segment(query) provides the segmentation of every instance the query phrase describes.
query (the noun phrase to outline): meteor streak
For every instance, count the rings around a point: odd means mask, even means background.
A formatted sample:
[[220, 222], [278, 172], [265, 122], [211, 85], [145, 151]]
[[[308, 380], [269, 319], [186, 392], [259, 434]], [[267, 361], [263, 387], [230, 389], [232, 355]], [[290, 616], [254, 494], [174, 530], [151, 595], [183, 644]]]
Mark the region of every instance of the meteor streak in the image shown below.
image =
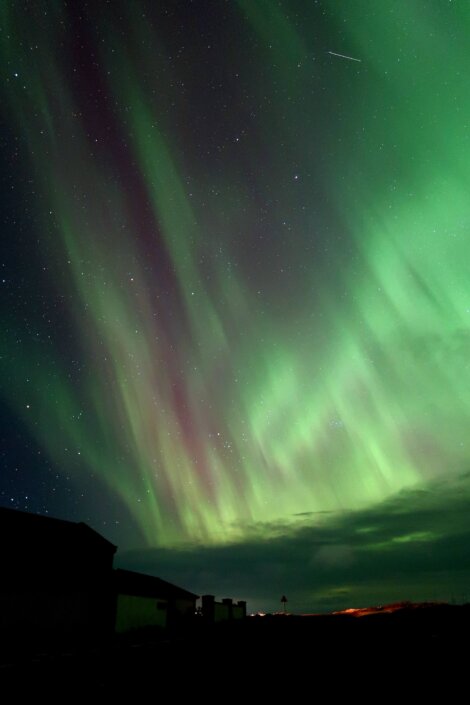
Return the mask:
[[332, 55], [350, 60], [358, 62], [361, 62], [362, 60], [352, 57], [340, 54], [335, 52], [329, 51], [328, 53]]

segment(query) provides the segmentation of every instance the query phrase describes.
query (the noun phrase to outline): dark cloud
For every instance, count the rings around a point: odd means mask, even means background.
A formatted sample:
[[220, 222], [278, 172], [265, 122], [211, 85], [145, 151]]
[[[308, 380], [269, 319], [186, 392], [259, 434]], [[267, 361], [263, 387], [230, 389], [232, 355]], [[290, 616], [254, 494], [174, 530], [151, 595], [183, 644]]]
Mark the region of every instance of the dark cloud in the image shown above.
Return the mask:
[[435, 482], [424, 487], [401, 492], [391, 499], [372, 509], [322, 517], [307, 515], [300, 526], [257, 525], [253, 527], [251, 538], [241, 543], [210, 547], [186, 546], [178, 550], [156, 549], [129, 551], [118, 554], [117, 561], [121, 566], [156, 574], [199, 592], [248, 599], [251, 609], [277, 610], [281, 594], [287, 594], [292, 611], [314, 611], [406, 599], [465, 599], [470, 576], [470, 474], [456, 479]]

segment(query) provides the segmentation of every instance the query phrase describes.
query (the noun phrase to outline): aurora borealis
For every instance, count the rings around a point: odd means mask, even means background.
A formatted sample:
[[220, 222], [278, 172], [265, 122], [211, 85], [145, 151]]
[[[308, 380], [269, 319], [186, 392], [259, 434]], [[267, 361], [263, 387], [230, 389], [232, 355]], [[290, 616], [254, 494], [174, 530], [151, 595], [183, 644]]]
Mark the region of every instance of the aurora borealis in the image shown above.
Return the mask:
[[[1, 504], [85, 520], [132, 554], [185, 550], [228, 555], [251, 546], [246, 563], [237, 561], [238, 577], [280, 542], [270, 577], [283, 593], [283, 570], [294, 572], [295, 547], [312, 541], [315, 560], [302, 605], [332, 604], [347, 582], [350, 595], [361, 594], [348, 570], [363, 563], [356, 556], [397, 553], [392, 573], [412, 587], [410, 597], [446, 596], [467, 584], [468, 554], [456, 549], [453, 565], [439, 566], [437, 549], [468, 530], [462, 505], [469, 491], [470, 354], [470, 95], [468, 91], [470, 7], [466, 2], [366, 0], [232, 0], [226, 1], [49, 2], [1, 2], [3, 207], [1, 389], [4, 404]], [[399, 555], [427, 555], [434, 587], [420, 575], [406, 582], [412, 559], [400, 574]], [[342, 577], [321, 582], [319, 566], [333, 572], [341, 564]], [[243, 597], [251, 587], [239, 577]]]

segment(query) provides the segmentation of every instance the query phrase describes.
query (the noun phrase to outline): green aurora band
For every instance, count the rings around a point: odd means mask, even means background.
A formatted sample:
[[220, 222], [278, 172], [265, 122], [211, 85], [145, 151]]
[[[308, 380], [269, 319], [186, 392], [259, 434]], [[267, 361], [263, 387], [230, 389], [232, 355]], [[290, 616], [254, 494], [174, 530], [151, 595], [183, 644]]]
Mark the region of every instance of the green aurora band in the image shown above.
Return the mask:
[[[172, 546], [179, 542], [225, 543], [241, 539], [257, 526], [266, 535], [279, 524], [302, 522], [309, 513], [362, 509], [412, 486], [469, 471], [470, 448], [467, 435], [470, 419], [470, 273], [469, 48], [470, 6], [466, 3], [364, 1], [327, 4], [330, 36], [336, 30], [337, 45], [323, 46], [308, 31], [315, 21], [313, 4], [304, 2], [301, 22], [294, 3], [240, 0], [229, 8], [241, 36], [227, 51], [249, 94], [259, 108], [239, 146], [232, 138], [217, 156], [203, 159], [191, 143], [192, 106], [175, 87], [192, 77], [169, 58], [166, 40], [136, 9], [146, 3], [114, 3], [113, 12], [103, 6], [89, 24], [100, 26], [106, 41], [97, 41], [92, 58], [103, 83], [96, 110], [110, 109], [114, 136], [101, 147], [102, 125], [97, 124], [97, 138], [84, 117], [93, 100], [84, 101], [64, 62], [71, 22], [63, 3], [47, 2], [47, 19], [35, 22], [13, 3], [2, 3], [2, 62], [9, 75], [4, 96], [10, 122], [28, 151], [37, 199], [35, 239], [79, 341], [80, 375], [70, 378], [58, 337], [48, 347], [16, 345], [26, 335], [20, 321], [3, 322], [2, 356], [5, 396], [60, 472], [72, 473], [79, 488], [82, 476], [89, 473], [126, 507], [149, 546]], [[256, 70], [244, 55], [243, 40], [256, 42]], [[118, 140], [132, 170], [109, 148]], [[265, 223], [260, 216], [260, 201], [271, 204]], [[343, 48], [356, 62], [328, 55]], [[124, 40], [115, 17], [119, 14], [128, 33]], [[136, 206], [132, 195], [139, 191], [145, 195]], [[296, 170], [285, 169], [286, 153]]]

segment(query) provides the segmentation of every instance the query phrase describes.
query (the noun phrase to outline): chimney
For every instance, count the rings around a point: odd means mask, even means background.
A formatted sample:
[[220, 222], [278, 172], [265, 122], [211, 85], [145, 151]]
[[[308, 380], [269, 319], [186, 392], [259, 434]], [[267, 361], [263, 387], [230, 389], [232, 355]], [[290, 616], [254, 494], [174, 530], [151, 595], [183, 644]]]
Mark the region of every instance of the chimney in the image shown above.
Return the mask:
[[225, 598], [222, 600], [222, 604], [226, 606], [227, 610], [227, 619], [232, 621], [233, 617], [233, 603], [232, 598]]
[[246, 601], [240, 600], [237, 603], [238, 606], [242, 608], [243, 618], [247, 617], [246, 616]]
[[214, 623], [215, 619], [215, 597], [212, 595], [202, 595], [202, 612], [204, 620], [209, 623]]

